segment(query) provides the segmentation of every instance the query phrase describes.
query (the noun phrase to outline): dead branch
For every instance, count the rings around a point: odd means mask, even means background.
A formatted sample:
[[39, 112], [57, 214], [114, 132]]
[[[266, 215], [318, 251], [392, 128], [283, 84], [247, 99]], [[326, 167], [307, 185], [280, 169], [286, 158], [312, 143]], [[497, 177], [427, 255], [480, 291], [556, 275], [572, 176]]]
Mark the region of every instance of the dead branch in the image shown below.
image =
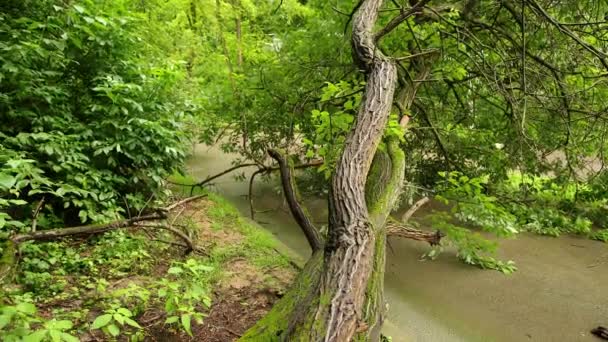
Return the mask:
[[165, 213], [161, 211], [158, 211], [154, 214], [146, 215], [124, 220], [120, 220], [105, 224], [97, 224], [82, 226], [47, 230], [15, 235], [10, 239], [13, 243], [18, 244], [26, 241], [41, 240], [51, 240], [74, 235], [103, 233], [108, 231], [132, 226], [138, 222], [167, 219]]
[[180, 206], [195, 200], [206, 197], [208, 196], [205, 194], [201, 195], [199, 195], [186, 198], [182, 200], [176, 202], [164, 208], [165, 211], [170, 211]]
[[38, 204], [32, 213], [32, 221], [31, 232], [35, 232], [36, 230], [37, 224], [37, 220], [38, 216], [44, 205], [45, 201], [45, 197], [43, 197], [39, 202]]
[[427, 197], [423, 197], [411, 206], [404, 214], [401, 219], [401, 222], [404, 224], [408, 222], [415, 212], [430, 201], [431, 200]]
[[387, 232], [387, 236], [393, 236], [416, 240], [419, 241], [424, 241], [428, 242], [432, 246], [439, 245], [442, 239], [445, 235], [440, 231], [432, 232], [424, 231], [407, 226], [398, 224], [394, 222], [388, 222], [386, 226]]
[[196, 249], [196, 248], [192, 241], [186, 234], [179, 230], [169, 225], [157, 224], [149, 224], [147, 225], [136, 225], [133, 227], [142, 227], [159, 229], [166, 230], [174, 234], [184, 241], [184, 242], [187, 246], [183, 246], [187, 248], [186, 253], [197, 250]]
[[285, 157], [280, 152], [271, 149], [267, 152], [272, 158], [276, 160], [279, 165], [283, 190], [285, 196], [292, 214], [294, 218], [303, 231], [308, 241], [313, 253], [319, 250], [323, 247], [323, 242], [317, 229], [303, 209], [296, 197], [294, 186], [294, 182], [291, 169]]
[[252, 174], [250, 178], [248, 192], [249, 190], [248, 196], [250, 208], [250, 214], [252, 220], [256, 219], [254, 217], [255, 213], [253, 199], [253, 186], [255, 178], [257, 175], [265, 172], [270, 172], [266, 169], [262, 168], [257, 170]]

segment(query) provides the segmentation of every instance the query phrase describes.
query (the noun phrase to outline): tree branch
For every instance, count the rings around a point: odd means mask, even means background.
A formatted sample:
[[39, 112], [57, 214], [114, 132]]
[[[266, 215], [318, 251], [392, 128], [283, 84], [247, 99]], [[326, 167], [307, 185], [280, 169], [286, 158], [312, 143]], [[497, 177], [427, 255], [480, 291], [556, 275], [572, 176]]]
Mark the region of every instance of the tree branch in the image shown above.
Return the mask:
[[408, 10], [402, 10], [402, 12], [391, 20], [387, 25], [375, 34], [374, 39], [376, 41], [380, 40], [384, 36], [392, 31], [404, 21], [411, 16], [419, 12], [424, 6], [430, 2], [430, 0], [420, 0]]
[[127, 227], [132, 226], [137, 222], [159, 220], [166, 219], [166, 214], [160, 211], [154, 214], [153, 214], [136, 217], [129, 219], [116, 221], [105, 224], [98, 224], [74, 227], [53, 229], [40, 231], [24, 234], [20, 234], [13, 236], [10, 240], [17, 244], [27, 241], [38, 240], [50, 240], [68, 236], [84, 234], [94, 234]]
[[606, 60], [607, 54], [601, 51], [594, 46], [585, 42], [573, 32], [554, 18], [543, 8], [534, 0], [526, 0], [539, 16], [543, 17], [559, 30], [559, 31], [573, 39], [574, 41], [585, 49], [590, 52], [598, 58], [603, 66], [608, 70], [608, 63]]
[[407, 226], [398, 224], [393, 221], [387, 223], [386, 227], [388, 236], [392, 236], [428, 242], [432, 246], [439, 245], [441, 240], [445, 235], [441, 231], [437, 230], [436, 232], [429, 232], [420, 230]]
[[409, 208], [404, 214], [401, 219], [401, 222], [404, 224], [408, 222], [415, 212], [430, 201], [429, 197], [424, 197], [420, 199]]
[[279, 152], [271, 149], [267, 152], [272, 158], [276, 160], [279, 165], [280, 169], [283, 191], [287, 200], [292, 215], [303, 231], [308, 241], [313, 253], [319, 250], [323, 247], [323, 242], [317, 229], [314, 225], [297, 200], [294, 186], [294, 182], [291, 169], [285, 157]]

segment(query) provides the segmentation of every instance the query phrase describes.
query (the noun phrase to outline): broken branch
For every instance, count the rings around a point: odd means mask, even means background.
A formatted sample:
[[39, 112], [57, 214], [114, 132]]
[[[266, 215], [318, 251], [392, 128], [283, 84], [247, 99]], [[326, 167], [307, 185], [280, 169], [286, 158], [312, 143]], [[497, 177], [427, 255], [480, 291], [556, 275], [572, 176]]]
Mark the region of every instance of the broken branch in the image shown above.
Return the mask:
[[439, 245], [442, 239], [445, 235], [440, 231], [432, 232], [424, 231], [417, 229], [408, 226], [400, 225], [394, 222], [388, 222], [386, 226], [388, 236], [393, 236], [411, 239], [419, 241], [424, 241], [428, 242], [432, 246]]

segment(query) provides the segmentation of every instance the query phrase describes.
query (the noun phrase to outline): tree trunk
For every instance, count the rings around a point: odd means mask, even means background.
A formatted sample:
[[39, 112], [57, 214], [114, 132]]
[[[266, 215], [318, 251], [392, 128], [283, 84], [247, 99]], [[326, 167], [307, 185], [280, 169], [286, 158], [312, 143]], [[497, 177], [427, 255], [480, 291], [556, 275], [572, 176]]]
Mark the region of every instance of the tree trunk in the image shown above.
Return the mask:
[[273, 309], [270, 313], [243, 336], [241, 340], [270, 341], [327, 341], [378, 340], [384, 309], [384, 302], [382, 297], [385, 259], [385, 233], [384, 224], [399, 194], [404, 172], [404, 157], [396, 142], [388, 142], [388, 151], [391, 168], [382, 191], [374, 196], [376, 202], [368, 209], [366, 202], [366, 185], [370, 168], [388, 120], [396, 87], [397, 71], [394, 62], [385, 56], [376, 48], [372, 31], [376, 21], [382, 0], [364, 0], [353, 17], [352, 45], [355, 62], [365, 72], [367, 79], [364, 100], [359, 110], [356, 122], [345, 143], [344, 149], [333, 176], [330, 198], [329, 231], [324, 250], [314, 253], [292, 289]]

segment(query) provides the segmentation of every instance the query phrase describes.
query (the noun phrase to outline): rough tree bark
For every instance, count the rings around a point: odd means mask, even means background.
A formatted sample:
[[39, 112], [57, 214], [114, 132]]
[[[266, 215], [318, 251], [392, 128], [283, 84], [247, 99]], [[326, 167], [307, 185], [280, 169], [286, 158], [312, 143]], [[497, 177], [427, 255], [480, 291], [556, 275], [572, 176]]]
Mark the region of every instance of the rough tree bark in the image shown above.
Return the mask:
[[[385, 139], [386, 149], [378, 150], [392, 108], [397, 82], [396, 61], [382, 54], [375, 43], [395, 27], [383, 28], [377, 36], [372, 32], [383, 0], [361, 0], [352, 18], [352, 48], [354, 60], [366, 77], [365, 94], [355, 124], [346, 140], [343, 152], [337, 164], [332, 181], [329, 199], [329, 230], [323, 249], [317, 249], [310, 238], [313, 254], [291, 289], [273, 308], [270, 313], [261, 320], [242, 337], [241, 341], [378, 341], [385, 312], [385, 303], [383, 297], [386, 237], [388, 233], [424, 241], [434, 244], [441, 239], [441, 233], [430, 233], [386, 223], [401, 193], [405, 171], [405, 155], [396, 137]], [[407, 82], [396, 100], [396, 104], [403, 112], [411, 106], [419, 84], [413, 81]], [[416, 15], [429, 0], [420, 0], [415, 6], [396, 17], [390, 24], [395, 26], [412, 15]], [[430, 70], [422, 58], [418, 56], [420, 63], [417, 68], [420, 78], [427, 78]], [[402, 126], [406, 126], [409, 118], [404, 116], [401, 121]], [[283, 179], [284, 188], [292, 183], [289, 179]], [[285, 188], [286, 197], [293, 192]], [[282, 177], [290, 177], [289, 173], [282, 172]], [[301, 224], [304, 231], [312, 228]], [[289, 205], [299, 206], [295, 200]]]
[[247, 340], [284, 341], [341, 341], [378, 339], [384, 305], [382, 298], [385, 236], [384, 223], [398, 196], [403, 176], [403, 153], [395, 143], [389, 143], [388, 148], [392, 166], [388, 181], [372, 210], [368, 209], [365, 197], [366, 184], [371, 165], [386, 126], [392, 105], [397, 77], [395, 63], [376, 48], [373, 31], [382, 0], [364, 0], [353, 17], [352, 49], [355, 62], [365, 72], [367, 79], [364, 100], [359, 111], [356, 122], [345, 143], [344, 150], [335, 170], [331, 188], [329, 227], [327, 240], [324, 250], [315, 252], [300, 275], [295, 286], [273, 309], [271, 313], [250, 330], [242, 339]]

